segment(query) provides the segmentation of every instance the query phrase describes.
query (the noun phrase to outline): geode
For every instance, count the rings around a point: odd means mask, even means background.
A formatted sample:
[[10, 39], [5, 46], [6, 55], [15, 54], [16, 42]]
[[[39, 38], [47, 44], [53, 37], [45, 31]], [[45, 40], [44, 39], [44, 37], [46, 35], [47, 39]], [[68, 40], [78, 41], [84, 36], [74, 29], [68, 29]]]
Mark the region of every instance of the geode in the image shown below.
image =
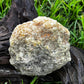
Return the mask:
[[29, 75], [33, 76], [38, 75], [46, 75], [56, 70], [61, 68], [63, 66], [68, 62], [72, 60], [71, 59], [70, 52], [69, 53], [70, 46], [69, 41], [70, 33], [67, 28], [66, 28], [58, 22], [57, 21], [50, 18], [49, 17], [39, 16], [32, 21], [26, 22], [22, 24], [17, 25], [12, 34], [10, 39], [10, 43], [9, 52], [11, 57], [10, 62], [15, 68], [21, 72], [21, 74]]

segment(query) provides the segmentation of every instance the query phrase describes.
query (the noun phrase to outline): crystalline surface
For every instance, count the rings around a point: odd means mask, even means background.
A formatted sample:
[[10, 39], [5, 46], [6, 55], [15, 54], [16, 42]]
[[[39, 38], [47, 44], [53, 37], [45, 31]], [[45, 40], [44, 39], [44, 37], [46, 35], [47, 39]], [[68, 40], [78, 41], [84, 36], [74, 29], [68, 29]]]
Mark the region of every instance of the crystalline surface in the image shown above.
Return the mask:
[[10, 62], [16, 69], [20, 70], [21, 74], [30, 75], [45, 75], [50, 73], [56, 70], [61, 68], [63, 66], [68, 62], [71, 61], [70, 53], [69, 51], [70, 47], [69, 40], [70, 34], [68, 30], [68, 29], [63, 26], [58, 22], [55, 20], [51, 19], [47, 17], [46, 17], [41, 16], [36, 18], [32, 21], [26, 22], [17, 26], [16, 27], [13, 32], [10, 39], [10, 43], [9, 52], [11, 57]]

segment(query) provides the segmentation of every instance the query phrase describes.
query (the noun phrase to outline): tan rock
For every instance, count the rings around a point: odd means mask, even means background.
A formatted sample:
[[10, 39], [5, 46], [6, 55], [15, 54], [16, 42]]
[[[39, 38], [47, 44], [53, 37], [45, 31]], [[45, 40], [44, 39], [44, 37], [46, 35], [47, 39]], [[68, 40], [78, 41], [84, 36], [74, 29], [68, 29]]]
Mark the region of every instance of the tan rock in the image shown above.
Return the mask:
[[17, 26], [16, 27], [13, 32], [10, 39], [10, 45], [9, 52], [11, 57], [10, 62], [11, 64], [15, 66], [16, 69], [20, 70], [21, 73], [27, 75], [45, 75], [50, 73], [56, 70], [61, 68], [63, 66], [68, 62], [71, 61], [70, 53], [69, 51], [70, 47], [69, 40], [70, 34], [67, 28], [66, 28], [58, 22], [55, 20], [51, 19], [47, 17], [45, 17], [41, 16], [36, 18], [32, 21], [26, 22]]

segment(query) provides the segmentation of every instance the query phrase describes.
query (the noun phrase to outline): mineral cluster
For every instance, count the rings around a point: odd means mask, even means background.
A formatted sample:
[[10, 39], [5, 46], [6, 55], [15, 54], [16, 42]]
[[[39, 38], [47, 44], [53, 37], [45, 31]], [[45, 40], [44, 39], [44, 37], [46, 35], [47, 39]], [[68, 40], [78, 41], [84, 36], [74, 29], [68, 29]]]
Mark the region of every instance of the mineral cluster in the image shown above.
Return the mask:
[[22, 24], [17, 25], [12, 34], [10, 39], [10, 43], [9, 52], [11, 57], [10, 62], [15, 68], [21, 72], [21, 74], [29, 75], [33, 76], [38, 75], [46, 75], [56, 70], [61, 68], [63, 66], [68, 62], [71, 61], [71, 58], [69, 50], [70, 49], [70, 45], [68, 41], [69, 41], [70, 33], [67, 28], [66, 28], [58, 22], [57, 21], [50, 18], [48, 17], [40, 16], [36, 18], [32, 21], [29, 21]]

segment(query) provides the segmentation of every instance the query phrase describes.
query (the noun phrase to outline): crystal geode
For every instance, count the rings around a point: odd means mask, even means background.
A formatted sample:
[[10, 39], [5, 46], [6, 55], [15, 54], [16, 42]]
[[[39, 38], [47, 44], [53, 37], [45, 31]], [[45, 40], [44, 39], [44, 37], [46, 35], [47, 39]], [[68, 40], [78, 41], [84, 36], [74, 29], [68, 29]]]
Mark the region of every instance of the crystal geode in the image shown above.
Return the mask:
[[60, 23], [55, 20], [51, 19], [47, 17], [45, 17], [41, 16], [36, 18], [32, 21], [29, 21], [22, 24], [17, 25], [12, 34], [10, 39], [10, 43], [9, 52], [11, 57], [10, 62], [15, 68], [21, 72], [21, 74], [30, 75], [32, 76], [37, 75], [45, 75], [50, 73], [56, 70], [61, 68], [63, 66], [68, 62], [71, 61], [70, 52], [69, 53], [70, 45], [68, 41], [69, 41], [70, 33], [67, 28], [66, 28], [60, 24]]

